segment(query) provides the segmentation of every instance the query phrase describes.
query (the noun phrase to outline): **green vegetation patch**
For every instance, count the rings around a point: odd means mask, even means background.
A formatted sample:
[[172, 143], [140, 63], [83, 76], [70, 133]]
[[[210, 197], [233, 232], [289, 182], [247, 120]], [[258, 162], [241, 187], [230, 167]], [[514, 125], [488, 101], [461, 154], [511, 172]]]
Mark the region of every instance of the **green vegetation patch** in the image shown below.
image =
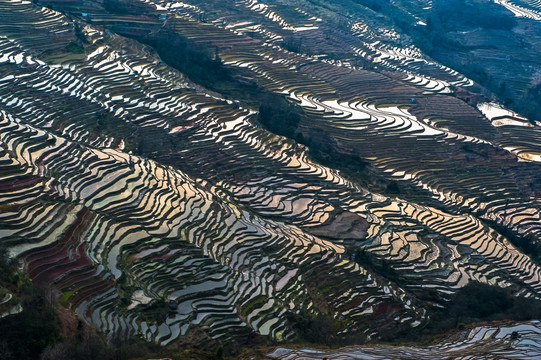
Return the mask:
[[291, 138], [295, 138], [297, 135], [297, 130], [300, 120], [300, 113], [303, 111], [295, 105], [290, 103], [282, 96], [268, 92], [264, 97], [259, 108], [259, 114], [258, 121], [269, 130], [274, 133]]
[[177, 33], [173, 30], [165, 28], [154, 36], [140, 39], [155, 48], [162, 59], [168, 64], [184, 73], [193, 81], [210, 89], [219, 90], [216, 83], [231, 81], [231, 76], [230, 71], [224, 66], [222, 61], [219, 57], [216, 48], [214, 52], [210, 49], [201, 44], [196, 43], [190, 39]]
[[13, 294], [10, 305], [21, 304], [23, 311], [17, 314], [7, 316], [0, 319], [0, 360], [31, 360], [38, 359], [40, 354], [48, 345], [52, 344], [60, 339], [60, 322], [56, 312], [42, 293], [35, 288], [27, 277], [20, 274], [15, 261], [9, 260], [5, 246], [0, 246], [0, 288], [4, 289]]
[[455, 329], [462, 329], [469, 324], [494, 321], [526, 321], [541, 318], [541, 301], [530, 298], [517, 297], [512, 289], [506, 289], [477, 282], [471, 282], [459, 290], [444, 304], [446, 308], [430, 308], [428, 314], [431, 320], [423, 327], [400, 334], [399, 338], [405, 341], [413, 341], [417, 342], [421, 339], [431, 338], [438, 334], [442, 334]]
[[63, 292], [61, 297], [60, 300], [61, 305], [67, 307], [69, 306], [69, 298], [74, 294], [75, 290], [73, 290], [69, 291]]
[[259, 296], [253, 299], [248, 303], [246, 307], [243, 308], [241, 314], [245, 317], [254, 309], [260, 304], [264, 302], [266, 298], [262, 295]]
[[76, 42], [72, 42], [68, 44], [66, 48], [66, 51], [73, 53], [78, 53], [80, 54], [85, 52], [85, 51], [84, 47], [83, 47]]

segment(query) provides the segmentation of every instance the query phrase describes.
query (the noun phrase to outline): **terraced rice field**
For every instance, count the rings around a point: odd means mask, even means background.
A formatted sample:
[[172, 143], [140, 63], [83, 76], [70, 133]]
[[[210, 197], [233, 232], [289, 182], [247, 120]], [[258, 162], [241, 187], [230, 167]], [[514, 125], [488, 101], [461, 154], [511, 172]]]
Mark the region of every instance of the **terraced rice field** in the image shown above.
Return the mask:
[[[500, 232], [503, 227], [510, 235], [538, 240], [541, 233], [539, 186], [541, 170], [540, 124], [513, 116], [490, 116], [452, 94], [455, 87], [472, 87], [472, 80], [425, 57], [416, 47], [397, 47], [391, 31], [384, 37], [358, 22], [346, 32], [337, 32], [351, 47], [351, 60], [302, 54], [280, 48], [280, 41], [294, 34], [310, 45], [329, 26], [319, 14], [250, 0], [223, 5], [226, 16], [202, 21], [204, 3], [148, 1], [157, 11], [145, 18], [110, 15], [94, 1], [82, 6], [89, 24], [78, 14], [66, 15], [23, 1], [0, 1], [0, 195], [0, 236], [13, 257], [21, 259], [34, 282], [54, 285], [62, 301], [86, 321], [107, 334], [127, 332], [164, 345], [198, 327], [215, 339], [224, 339], [254, 332], [282, 341], [295, 338], [287, 319], [291, 314], [328, 315], [339, 321], [341, 334], [360, 333], [368, 340], [403, 328], [414, 328], [428, 322], [425, 308], [414, 295], [421, 289], [433, 289], [445, 296], [474, 280], [516, 290], [521, 297], [541, 296], [540, 267]], [[257, 110], [193, 85], [183, 74], [163, 63], [150, 48], [110, 32], [107, 27], [135, 21], [138, 34], [162, 23], [194, 42], [213, 48], [229, 68], [244, 71], [262, 87], [298, 105], [306, 115], [298, 129], [307, 140], [325, 134], [333, 151], [367, 161], [378, 176], [411, 190], [395, 196], [384, 196], [381, 190], [312, 160], [306, 146], [264, 130], [257, 122]], [[357, 262], [347, 248], [353, 244], [385, 262], [405, 280], [401, 286]], [[76, 39], [76, 23], [89, 43], [81, 54], [67, 54], [65, 48]], [[378, 72], [354, 64], [369, 57]], [[155, 312], [161, 303], [171, 306], [165, 317]], [[254, 16], [267, 20], [247, 21]], [[19, 36], [25, 30], [33, 36]]]
[[464, 331], [435, 345], [424, 347], [400, 346], [352, 347], [331, 351], [323, 351], [307, 349], [295, 350], [280, 348], [267, 355], [271, 359], [306, 360], [327, 359], [331, 360], [336, 359], [391, 359], [396, 360], [416, 358], [421, 359], [440, 359], [444, 358], [453, 359], [499, 359], [503, 358], [510, 359], [533, 359], [541, 356], [541, 350], [539, 340], [541, 333], [538, 321], [524, 324], [496, 327], [480, 327]]
[[495, 0], [495, 2], [505, 7], [512, 12], [515, 16], [529, 18], [537, 21], [541, 21], [541, 9], [539, 1], [534, 0], [512, 1], [499, 0]]

